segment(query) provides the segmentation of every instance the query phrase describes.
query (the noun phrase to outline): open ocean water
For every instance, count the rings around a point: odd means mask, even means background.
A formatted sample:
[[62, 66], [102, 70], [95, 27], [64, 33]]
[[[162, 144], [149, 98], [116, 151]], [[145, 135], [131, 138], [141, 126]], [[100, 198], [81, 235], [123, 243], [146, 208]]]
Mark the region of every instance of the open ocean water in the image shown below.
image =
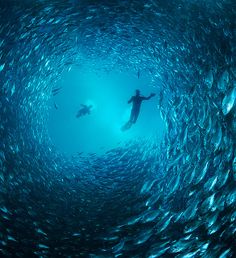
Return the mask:
[[[236, 257], [236, 41], [236, 2], [231, 0], [32, 0], [0, 0], [0, 216], [0, 257], [79, 257], [100, 258], [105, 257], [146, 258], [166, 257], [189, 258], [193, 257], [218, 258]], [[117, 145], [103, 153], [81, 152], [70, 156], [66, 155], [55, 146], [52, 134], [48, 129], [50, 102], [58, 90], [54, 87], [65, 72], [84, 66], [104, 77], [106, 73], [131, 73], [138, 79], [145, 75], [150, 79], [146, 92], [156, 91], [155, 105], [165, 126], [165, 131], [161, 138], [154, 134], [147, 138], [138, 139], [134, 137]], [[127, 88], [127, 96], [131, 95]], [[125, 86], [121, 91], [126, 92]]]

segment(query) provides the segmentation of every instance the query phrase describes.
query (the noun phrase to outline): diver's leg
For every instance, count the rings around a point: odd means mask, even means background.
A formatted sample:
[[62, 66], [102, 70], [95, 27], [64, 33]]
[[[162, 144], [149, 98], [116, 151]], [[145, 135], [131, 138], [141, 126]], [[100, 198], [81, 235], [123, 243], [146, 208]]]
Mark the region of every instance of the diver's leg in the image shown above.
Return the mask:
[[135, 114], [134, 115], [132, 123], [135, 124], [138, 118], [140, 110], [136, 110]]
[[135, 111], [133, 108], [131, 111], [130, 118], [129, 122], [132, 123], [133, 123], [133, 122], [135, 115]]

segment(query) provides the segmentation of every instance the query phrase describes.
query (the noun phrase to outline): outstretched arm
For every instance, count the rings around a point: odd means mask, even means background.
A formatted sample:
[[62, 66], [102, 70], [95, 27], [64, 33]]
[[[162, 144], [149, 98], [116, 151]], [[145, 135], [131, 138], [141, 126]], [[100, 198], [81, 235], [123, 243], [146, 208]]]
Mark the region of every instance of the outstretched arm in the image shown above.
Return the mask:
[[147, 97], [143, 97], [142, 96], [143, 100], [148, 100], [156, 95], [157, 94], [152, 93]]

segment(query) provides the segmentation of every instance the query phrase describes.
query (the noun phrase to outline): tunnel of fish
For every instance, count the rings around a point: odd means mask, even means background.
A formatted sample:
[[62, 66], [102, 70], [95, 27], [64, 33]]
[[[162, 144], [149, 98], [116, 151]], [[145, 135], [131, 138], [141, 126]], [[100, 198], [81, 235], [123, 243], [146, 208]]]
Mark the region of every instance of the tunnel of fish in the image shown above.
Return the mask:
[[[1, 79], [0, 98], [0, 251], [1, 257], [184, 257], [235, 257], [236, 215], [236, 112], [236, 42], [235, 33], [236, 9], [234, 1], [226, 0], [207, 1], [183, 0], [168, 1], [156, 0], [109, 1], [75, 0], [26, 0], [22, 1], [1, 1], [0, 16], [0, 75]], [[149, 73], [153, 80], [161, 80], [159, 107], [167, 129], [161, 144], [156, 144], [156, 138], [140, 141], [130, 141], [101, 155], [93, 154], [69, 158], [58, 151], [50, 139], [46, 125], [48, 110], [48, 100], [51, 96], [52, 86], [60, 77], [63, 72], [88, 61], [95, 62], [104, 59], [102, 70], [132, 71], [136, 73], [140, 66], [145, 73]]]

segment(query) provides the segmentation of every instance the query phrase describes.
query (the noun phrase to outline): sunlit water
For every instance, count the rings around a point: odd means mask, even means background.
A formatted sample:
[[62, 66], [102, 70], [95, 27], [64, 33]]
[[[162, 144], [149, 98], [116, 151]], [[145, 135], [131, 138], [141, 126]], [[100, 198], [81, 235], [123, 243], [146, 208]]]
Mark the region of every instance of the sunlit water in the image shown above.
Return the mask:
[[[137, 122], [131, 129], [124, 132], [121, 129], [123, 125], [129, 121], [131, 109], [132, 105], [127, 103], [130, 97], [134, 95], [136, 89], [140, 89], [143, 95], [148, 96], [152, 92], [158, 93], [158, 83], [155, 88], [150, 86], [150, 78], [146, 78], [145, 74], [140, 75], [114, 72], [104, 73], [103, 71], [91, 72], [85, 69], [75, 69], [66, 73], [60, 81], [55, 85], [55, 89], [60, 88], [59, 93], [50, 99], [51, 108], [49, 122], [49, 131], [52, 139], [58, 147], [60, 151], [70, 154], [74, 154], [78, 152], [91, 152], [102, 153], [121, 144], [133, 139], [138, 140], [145, 138], [149, 138], [155, 135], [162, 139], [164, 128], [164, 123], [160, 116], [160, 112], [158, 106], [159, 101], [157, 97], [143, 102], [141, 108], [141, 113]], [[75, 117], [82, 104], [91, 105], [93, 106], [91, 114], [79, 118]]]
[[[168, 257], [221, 257], [235, 257], [236, 199], [236, 120], [235, 115], [236, 97], [235, 34], [236, 8], [233, 0], [211, 0], [207, 1], [183, 0], [96, 1], [84, 0], [40, 0], [26, 1], [1, 1], [0, 7], [0, 108], [0, 256], [7, 257]], [[127, 102], [137, 88], [146, 96], [153, 92], [157, 94], [154, 98], [144, 103], [137, 124], [124, 133], [119, 129], [128, 118], [130, 110]], [[95, 106], [90, 115], [76, 119], [76, 114], [81, 103], [90, 103]], [[62, 87], [58, 95], [52, 96], [53, 89]]]

